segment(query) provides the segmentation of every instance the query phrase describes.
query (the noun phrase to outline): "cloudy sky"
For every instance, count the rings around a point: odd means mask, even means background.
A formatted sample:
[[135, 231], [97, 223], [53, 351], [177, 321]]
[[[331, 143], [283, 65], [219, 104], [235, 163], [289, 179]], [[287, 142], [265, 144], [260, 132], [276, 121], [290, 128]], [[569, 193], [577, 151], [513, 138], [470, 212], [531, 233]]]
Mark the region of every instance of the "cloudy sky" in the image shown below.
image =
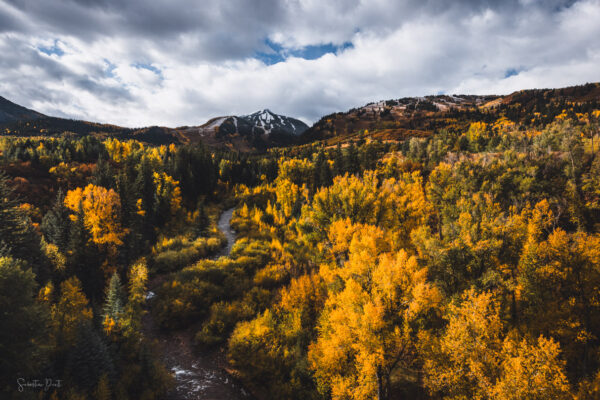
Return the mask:
[[167, 126], [198, 125], [217, 115], [246, 114], [265, 108], [312, 123], [325, 114], [383, 99], [444, 93], [502, 94], [525, 88], [556, 87], [600, 81], [600, 0], [563, 1], [559, 0], [403, 0], [231, 0], [209, 1], [173, 0], [0, 0], [0, 96], [47, 114], [130, 126], [163, 125]]

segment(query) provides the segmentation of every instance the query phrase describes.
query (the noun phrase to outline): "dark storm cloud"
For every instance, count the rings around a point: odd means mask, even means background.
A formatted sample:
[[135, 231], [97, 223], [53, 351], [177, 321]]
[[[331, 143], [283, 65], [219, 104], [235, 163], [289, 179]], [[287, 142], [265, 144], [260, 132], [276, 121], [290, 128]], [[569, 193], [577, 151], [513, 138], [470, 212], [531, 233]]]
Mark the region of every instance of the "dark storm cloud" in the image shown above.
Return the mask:
[[11, 32], [19, 29], [19, 25], [17, 20], [14, 16], [10, 14], [0, 6], [0, 33], [7, 32]]
[[[180, 0], [156, 0], [152, 1], [132, 0], [58, 0], [48, 1], [26, 0], [8, 0], [6, 5], [27, 16], [29, 25], [11, 24], [11, 18], [0, 10], [1, 29], [5, 31], [26, 31], [33, 33], [43, 31], [55, 36], [68, 35], [87, 42], [114, 37], [141, 40], [148, 50], [156, 49], [167, 55], [198, 60], [214, 61], [245, 58], [255, 53], [269, 36], [284, 38], [286, 44], [300, 46], [311, 44], [344, 44], [356, 31], [383, 33], [393, 31], [406, 22], [426, 16], [448, 15], [458, 21], [466, 16], [476, 14], [486, 9], [495, 10], [507, 16], [519, 17], [519, 12], [528, 9], [542, 9], [553, 12], [572, 5], [573, 1], [550, 0], [542, 2], [475, 0], [450, 1], [444, 0], [416, 0], [401, 2], [371, 2], [349, 1], [316, 2], [264, 0], [252, 1], [241, 0], [212, 2]], [[138, 48], [136, 52], [143, 53], [143, 49]]]
[[[127, 37], [133, 40], [151, 41], [153, 46], [170, 54], [181, 53], [181, 56], [191, 52], [196, 59], [212, 60], [242, 58], [252, 54], [255, 48], [269, 32], [271, 26], [277, 25], [285, 11], [281, 2], [263, 0], [259, 1], [196, 2], [159, 0], [150, 2], [137, 0], [128, 1], [112, 0], [97, 1], [77, 0], [30, 1], [26, 0], [8, 0], [8, 4], [20, 12], [26, 14], [33, 23], [27, 31], [32, 33], [44, 30], [51, 34], [74, 36], [83, 41], [90, 42], [108, 37]], [[11, 26], [15, 31], [24, 31], [25, 27]], [[191, 45], [182, 45], [182, 38], [186, 38]]]
[[[315, 2], [263, 0], [254, 1], [238, 0], [232, 1], [196, 2], [185, 0], [156, 0], [152, 1], [130, 0], [58, 0], [48, 1], [26, 0], [8, 0], [7, 4], [26, 15], [31, 23], [26, 27], [10, 23], [10, 17], [0, 13], [0, 20], [8, 21], [1, 25], [3, 30], [27, 30], [32, 33], [41, 29], [53, 34], [75, 36], [84, 41], [92, 41], [107, 37], [121, 37], [128, 36], [134, 39], [149, 40], [162, 51], [185, 54], [190, 51], [196, 59], [217, 60], [243, 58], [252, 54], [267, 36], [274, 35], [301, 35], [307, 31], [312, 31], [313, 36], [322, 35], [323, 41], [314, 38], [313, 44], [325, 43], [344, 44], [355, 31], [387, 32], [394, 29], [406, 22], [420, 17], [448, 14], [458, 19], [487, 9], [496, 10], [507, 15], [517, 15], [520, 9], [542, 8], [552, 12], [570, 6], [574, 1], [549, 0], [542, 3], [533, 2], [478, 0], [449, 1], [445, 0], [374, 2], [347, 1]], [[182, 36], [189, 37], [190, 46], [181, 45]]]

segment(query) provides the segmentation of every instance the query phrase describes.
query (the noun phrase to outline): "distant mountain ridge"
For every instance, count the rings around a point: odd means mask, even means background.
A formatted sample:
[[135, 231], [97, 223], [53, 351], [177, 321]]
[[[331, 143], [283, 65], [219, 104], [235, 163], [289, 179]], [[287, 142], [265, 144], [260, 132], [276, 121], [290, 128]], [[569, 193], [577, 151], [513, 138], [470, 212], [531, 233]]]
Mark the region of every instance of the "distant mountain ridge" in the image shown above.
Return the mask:
[[600, 109], [600, 82], [558, 89], [536, 89], [519, 91], [505, 96], [443, 95], [405, 98], [374, 102], [343, 112], [338, 112], [324, 116], [310, 127], [298, 119], [280, 115], [266, 109], [248, 115], [216, 117], [199, 126], [171, 128], [157, 126], [136, 129], [46, 116], [0, 97], [0, 135], [5, 134], [20, 136], [58, 135], [65, 133], [124, 139], [134, 139], [154, 144], [181, 143], [203, 143], [208, 146], [246, 152], [262, 152], [269, 148], [324, 141], [331, 144], [368, 137], [373, 139], [399, 141], [412, 137], [426, 137], [442, 130], [465, 132], [472, 122], [493, 123], [503, 117], [522, 126], [535, 126], [542, 127], [551, 123], [566, 107], [580, 113]]
[[338, 112], [324, 116], [300, 136], [300, 143], [308, 143], [325, 140], [330, 144], [342, 141], [357, 139], [359, 136], [382, 140], [403, 140], [409, 137], [425, 137], [443, 129], [453, 131], [466, 131], [472, 122], [481, 122], [492, 123], [503, 117], [510, 121], [520, 125], [542, 127], [553, 121], [570, 104], [574, 105], [573, 109], [582, 112], [600, 108], [600, 83], [589, 83], [584, 85], [555, 89], [539, 89], [521, 90], [505, 96], [491, 95], [478, 96], [474, 95], [443, 95], [405, 98], [375, 102], [343, 112]]
[[263, 151], [270, 147], [287, 145], [296, 143], [298, 136], [309, 128], [305, 123], [297, 119], [277, 114], [267, 109], [243, 116], [229, 116], [213, 118], [203, 125], [191, 127], [169, 128], [156, 126], [141, 128], [126, 128], [109, 124], [102, 124], [85, 121], [51, 117], [18, 105], [0, 96], [0, 134], [21, 136], [58, 135], [65, 133], [79, 135], [92, 135], [102, 137], [115, 137], [121, 139], [134, 139], [154, 144], [181, 143], [196, 143], [200, 142], [213, 147], [244, 151]]
[[8, 100], [0, 96], [0, 123], [7, 123], [22, 120], [30, 120], [42, 118], [46, 117], [46, 116], [33, 110], [23, 107]]

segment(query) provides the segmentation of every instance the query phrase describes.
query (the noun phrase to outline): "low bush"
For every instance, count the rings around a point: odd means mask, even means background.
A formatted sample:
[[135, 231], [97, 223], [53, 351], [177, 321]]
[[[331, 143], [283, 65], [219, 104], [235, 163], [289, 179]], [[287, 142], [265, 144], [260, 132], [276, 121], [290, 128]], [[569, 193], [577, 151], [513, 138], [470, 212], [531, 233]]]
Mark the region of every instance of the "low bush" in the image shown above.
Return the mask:
[[208, 238], [203, 237], [192, 239], [187, 236], [178, 236], [171, 238], [164, 238], [158, 241], [152, 250], [153, 257], [152, 260], [152, 268], [154, 272], [161, 273], [176, 271], [194, 263], [203, 258], [209, 257], [217, 252], [225, 243], [226, 238], [220, 233]]

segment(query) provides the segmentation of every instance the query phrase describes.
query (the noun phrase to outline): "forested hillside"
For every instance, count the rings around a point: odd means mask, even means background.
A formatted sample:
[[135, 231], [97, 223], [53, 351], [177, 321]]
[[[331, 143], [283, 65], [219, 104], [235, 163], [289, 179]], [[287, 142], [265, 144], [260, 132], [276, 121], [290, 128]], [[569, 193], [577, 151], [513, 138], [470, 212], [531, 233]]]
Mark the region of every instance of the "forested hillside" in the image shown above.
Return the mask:
[[[271, 149], [261, 156], [211, 150], [200, 145], [173, 144], [154, 146], [134, 140], [94, 137], [1, 137], [0, 142], [0, 371], [5, 398], [92, 399], [162, 399], [170, 395], [176, 378], [162, 363], [159, 344], [147, 335], [143, 322], [149, 315], [167, 336], [192, 328], [198, 358], [209, 349], [223, 349], [229, 371], [256, 399], [596, 399], [600, 397], [600, 156], [600, 109], [593, 84], [585, 95], [548, 96], [545, 91], [475, 102], [466, 110], [453, 112], [453, 122], [437, 125], [437, 110], [419, 117], [429, 124], [427, 133], [378, 136], [368, 119], [343, 133], [330, 131], [306, 145]], [[225, 243], [215, 221], [227, 205], [235, 206], [231, 224], [238, 238], [229, 256], [211, 258]], [[49, 377], [62, 380], [60, 387], [19, 390], [18, 378]], [[149, 283], [154, 282], [154, 299], [146, 300]]]
[[185, 144], [202, 144], [213, 149], [239, 151], [249, 153], [264, 153], [268, 148], [291, 145], [298, 143], [298, 136], [309, 127], [302, 121], [273, 113], [269, 110], [260, 111], [249, 115], [216, 117], [199, 126], [183, 126], [176, 128], [157, 126], [138, 128], [128, 128], [115, 125], [46, 116], [37, 112], [18, 105], [0, 97], [0, 136], [35, 137], [77, 137], [92, 136], [99, 139], [135, 140], [152, 145]]
[[589, 84], [559, 89], [539, 89], [519, 91], [506, 96], [443, 95], [380, 101], [347, 111], [324, 116], [302, 135], [302, 140], [307, 143], [317, 140], [327, 140], [330, 144], [360, 135], [382, 140], [403, 140], [414, 136], [425, 137], [433, 134], [441, 129], [457, 132], [466, 131], [471, 123], [478, 122], [493, 123], [504, 120], [519, 124], [520, 128], [538, 128], [546, 126], [565, 110], [572, 118], [577, 113], [586, 113], [600, 107], [600, 83], [590, 83]]

